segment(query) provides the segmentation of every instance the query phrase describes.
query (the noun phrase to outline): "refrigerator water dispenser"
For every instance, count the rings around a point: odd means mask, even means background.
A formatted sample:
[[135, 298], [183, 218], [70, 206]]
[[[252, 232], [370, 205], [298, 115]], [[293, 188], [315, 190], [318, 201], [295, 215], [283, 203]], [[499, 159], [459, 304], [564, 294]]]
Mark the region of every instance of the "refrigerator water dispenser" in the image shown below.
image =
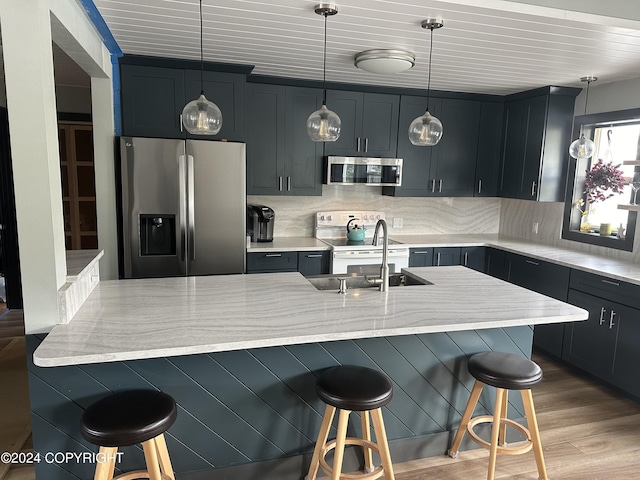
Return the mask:
[[176, 246], [175, 215], [160, 215], [140, 214], [140, 238], [141, 256], [158, 255], [176, 255]]

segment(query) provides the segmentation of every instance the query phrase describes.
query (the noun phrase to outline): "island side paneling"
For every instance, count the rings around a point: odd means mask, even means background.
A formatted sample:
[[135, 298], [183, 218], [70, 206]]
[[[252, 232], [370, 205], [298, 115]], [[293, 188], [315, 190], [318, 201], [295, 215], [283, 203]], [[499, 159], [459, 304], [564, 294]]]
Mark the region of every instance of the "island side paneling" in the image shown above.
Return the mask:
[[[322, 369], [339, 364], [356, 364], [383, 370], [394, 382], [394, 397], [383, 413], [394, 460], [399, 461], [444, 453], [449, 434], [458, 424], [473, 382], [466, 369], [466, 357], [478, 351], [499, 350], [530, 356], [532, 340], [531, 326], [338, 341], [152, 359], [46, 368], [37, 367], [31, 361], [33, 353], [44, 337], [33, 335], [27, 336], [34, 450], [43, 455], [49, 452], [94, 452], [98, 450], [80, 436], [80, 417], [87, 406], [110, 392], [132, 388], [151, 388], [163, 390], [175, 398], [179, 407], [178, 418], [167, 434], [167, 442], [175, 472], [183, 478], [199, 478], [197, 472], [226, 470], [230, 467], [311, 454], [325, 406], [315, 394], [315, 378]], [[94, 465], [87, 462], [43, 462], [36, 464], [36, 477], [51, 480], [70, 480], [92, 478]], [[134, 446], [125, 448], [117, 472], [142, 468], [144, 461], [141, 448]], [[485, 389], [477, 413], [492, 411], [493, 390]], [[510, 415], [520, 419], [524, 412], [518, 395], [511, 395]], [[360, 434], [358, 416], [352, 415], [349, 430]], [[298, 465], [289, 477], [298, 479], [303, 473]]]

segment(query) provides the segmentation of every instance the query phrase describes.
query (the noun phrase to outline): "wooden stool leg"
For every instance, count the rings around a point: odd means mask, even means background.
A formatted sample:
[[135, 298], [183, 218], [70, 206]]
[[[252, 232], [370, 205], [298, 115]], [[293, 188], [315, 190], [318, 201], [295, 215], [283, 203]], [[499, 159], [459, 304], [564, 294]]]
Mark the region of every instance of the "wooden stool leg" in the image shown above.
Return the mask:
[[489, 462], [487, 480], [494, 480], [498, 443], [500, 431], [503, 405], [503, 401], [505, 390], [501, 388], [496, 388], [496, 398], [494, 410], [494, 417], [491, 433], [491, 441]]
[[334, 457], [331, 480], [340, 480], [340, 476], [342, 468], [348, 423], [348, 419], [351, 411], [347, 410], [340, 410], [339, 415], [336, 438], [336, 445], [334, 451]]
[[[507, 418], [508, 406], [508, 390], [505, 390], [502, 403], [502, 413], [501, 418], [503, 419]], [[500, 430], [499, 441], [499, 445], [502, 446], [506, 445], [506, 423], [501, 423]]]
[[112, 480], [115, 467], [115, 459], [117, 451], [117, 447], [109, 447], [101, 446], [99, 452], [99, 459], [105, 460], [97, 463], [94, 478], [94, 480]]
[[[371, 437], [369, 415], [369, 411], [361, 411], [362, 437], [363, 440], [371, 441]], [[366, 473], [370, 473], [374, 470], [373, 463], [372, 449], [363, 446], [364, 460], [364, 470]]]
[[450, 449], [449, 450], [449, 456], [453, 458], [457, 457], [459, 448], [467, 429], [467, 426], [472, 416], [484, 385], [482, 382], [476, 380], [475, 382], [465, 409], [459, 426]]
[[159, 460], [161, 470], [164, 475], [168, 476], [171, 480], [175, 480], [175, 478], [166, 443], [164, 436], [164, 434], [161, 434], [154, 438], [154, 440]]
[[142, 444], [146, 465], [150, 480], [163, 480], [160, 470], [160, 466], [157, 453], [156, 444], [153, 438], [142, 443]]
[[539, 432], [533, 401], [532, 393], [530, 389], [526, 390], [522, 390], [521, 393], [527, 420], [527, 424], [531, 437], [532, 443], [532, 447], [535, 456], [539, 477], [540, 480], [548, 480], [541, 442]]
[[376, 436], [376, 443], [378, 447], [384, 472], [384, 478], [387, 480], [395, 480], [389, 447], [383, 420], [381, 407], [371, 411], [371, 416]]
[[315, 480], [318, 471], [320, 459], [323, 453], [324, 447], [327, 441], [328, 436], [332, 423], [336, 409], [336, 408], [330, 405], [327, 405], [317, 439], [308, 473], [304, 480]]

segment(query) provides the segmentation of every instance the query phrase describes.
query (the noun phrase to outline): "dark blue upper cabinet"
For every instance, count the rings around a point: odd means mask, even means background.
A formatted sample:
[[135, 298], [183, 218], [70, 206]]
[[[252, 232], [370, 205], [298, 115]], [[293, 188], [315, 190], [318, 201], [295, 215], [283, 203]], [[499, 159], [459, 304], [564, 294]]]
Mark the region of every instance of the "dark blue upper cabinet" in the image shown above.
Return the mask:
[[341, 133], [339, 139], [335, 142], [326, 142], [325, 151], [326, 155], [350, 156], [395, 157], [397, 148], [398, 116], [400, 99], [398, 95], [366, 93], [350, 91], [327, 90], [327, 107], [338, 115], [341, 120]]
[[479, 131], [477, 149], [477, 158], [474, 189], [474, 196], [481, 197], [496, 197], [498, 190], [499, 170], [502, 146], [503, 132], [503, 124], [504, 104], [496, 102], [482, 102], [481, 106]]
[[544, 201], [563, 201], [568, 161], [568, 146], [571, 142], [571, 134], [575, 97], [581, 89], [553, 87], [544, 88], [509, 96], [505, 104], [504, 133], [504, 144], [499, 191], [502, 197]]
[[[215, 103], [222, 112], [223, 122], [220, 132], [214, 136], [206, 136], [186, 134], [188, 138], [200, 139], [219, 140], [223, 139], [241, 142], [245, 140], [244, 125], [244, 101], [245, 75], [221, 72], [205, 71], [203, 76], [204, 92], [207, 99]], [[195, 70], [185, 70], [185, 96], [187, 101], [194, 100], [199, 97], [201, 90], [201, 83], [200, 72]]]
[[198, 98], [201, 92], [200, 70], [164, 67], [149, 65], [124, 64], [120, 65], [121, 74], [122, 110], [122, 134], [129, 136], [160, 137], [165, 138], [191, 138], [215, 140], [244, 141], [244, 98], [245, 74], [207, 71], [203, 75], [205, 96], [220, 108], [223, 118], [223, 125], [218, 135], [211, 136], [188, 135], [181, 123], [181, 114], [186, 103]]
[[180, 138], [185, 136], [181, 128], [180, 113], [185, 106], [184, 75], [184, 70], [180, 69], [155, 67], [125, 64], [120, 66], [122, 117], [122, 134], [129, 136], [160, 137], [167, 138]]

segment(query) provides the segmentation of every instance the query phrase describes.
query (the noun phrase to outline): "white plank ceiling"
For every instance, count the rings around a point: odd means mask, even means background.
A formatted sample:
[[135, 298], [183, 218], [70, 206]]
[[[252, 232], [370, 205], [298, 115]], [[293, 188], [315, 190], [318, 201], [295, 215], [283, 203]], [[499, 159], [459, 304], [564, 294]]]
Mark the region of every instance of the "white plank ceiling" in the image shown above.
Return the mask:
[[[495, 94], [507, 94], [545, 85], [580, 86], [579, 77], [596, 74], [602, 83], [640, 76], [640, 29], [623, 28], [612, 22], [600, 22], [597, 17], [547, 9], [551, 14], [543, 16], [476, 6], [484, 2], [446, 2], [427, 0], [346, 0], [338, 3], [339, 14], [328, 18], [327, 80], [344, 82], [426, 88], [429, 44], [429, 31], [420, 27], [421, 21], [431, 16], [441, 16], [446, 26], [434, 32], [432, 79], [432, 89]], [[255, 65], [254, 74], [322, 79], [323, 17], [313, 13], [317, 0], [203, 0], [205, 60]], [[199, 31], [198, 0], [95, 0], [96, 5], [124, 53], [199, 60]], [[367, 73], [354, 67], [353, 56], [360, 51], [374, 48], [396, 48], [409, 50], [416, 55], [416, 66], [411, 70], [392, 75], [378, 75]]]

